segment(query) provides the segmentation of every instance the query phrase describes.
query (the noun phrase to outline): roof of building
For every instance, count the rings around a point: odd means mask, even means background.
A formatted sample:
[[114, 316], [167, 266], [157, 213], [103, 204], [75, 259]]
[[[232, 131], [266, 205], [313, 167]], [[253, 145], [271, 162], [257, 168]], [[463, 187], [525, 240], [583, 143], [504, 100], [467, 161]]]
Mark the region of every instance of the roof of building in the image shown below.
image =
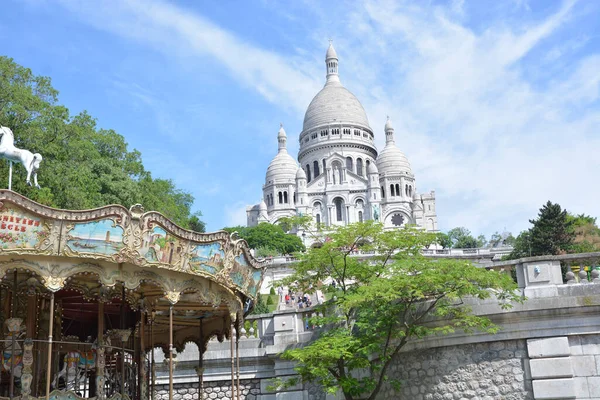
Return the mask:
[[270, 163], [267, 169], [265, 181], [266, 184], [274, 183], [291, 182], [295, 181], [298, 165], [292, 156], [289, 155], [286, 148], [287, 136], [282, 124], [281, 125], [278, 134], [279, 149], [277, 154]]
[[412, 175], [412, 170], [408, 159], [404, 153], [396, 146], [394, 136], [394, 130], [391, 121], [388, 116], [385, 126], [386, 138], [386, 144], [383, 150], [379, 154], [376, 161], [380, 174], [398, 174], [407, 173]]

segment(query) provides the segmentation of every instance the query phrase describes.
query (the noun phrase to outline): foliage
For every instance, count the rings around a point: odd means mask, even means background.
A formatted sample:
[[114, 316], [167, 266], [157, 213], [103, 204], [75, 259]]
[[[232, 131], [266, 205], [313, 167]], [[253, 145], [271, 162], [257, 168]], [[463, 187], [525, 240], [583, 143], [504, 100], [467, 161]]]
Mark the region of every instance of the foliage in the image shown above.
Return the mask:
[[506, 232], [502, 234], [498, 233], [500, 232], [496, 232], [490, 236], [490, 240], [487, 242], [487, 246], [491, 248], [498, 247], [510, 246], [514, 246], [516, 238], [510, 233]]
[[437, 238], [437, 244], [439, 244], [444, 249], [451, 248], [453, 244], [452, 240], [447, 233], [439, 232], [436, 234]]
[[256, 249], [255, 250], [255, 257], [258, 258], [265, 258], [274, 257], [280, 254], [280, 252], [274, 249], [273, 249], [266, 247], [260, 247]]
[[596, 218], [583, 214], [576, 215], [568, 214], [567, 218], [572, 223], [571, 228], [575, 236], [571, 248], [571, 252], [576, 253], [595, 252], [600, 250], [600, 230], [596, 223]]
[[507, 258], [512, 259], [531, 256], [550, 255], [593, 251], [600, 242], [600, 230], [596, 227], [594, 218], [582, 214], [578, 216], [571, 215], [559, 205], [548, 201], [539, 211], [537, 219], [528, 220], [533, 226], [528, 230], [523, 232], [516, 238], [513, 251]]
[[274, 303], [273, 297], [272, 296], [268, 296], [266, 303], [267, 306], [273, 305]]
[[266, 314], [270, 312], [268, 306], [263, 299], [263, 295], [259, 294], [256, 299], [256, 303], [251, 313], [252, 314], [254, 315], [259, 314]]
[[450, 230], [447, 235], [452, 243], [452, 248], [475, 248], [479, 247], [479, 243], [477, 239], [472, 236], [471, 232], [467, 228], [461, 227], [457, 227]]
[[[13, 190], [43, 204], [55, 207], [71, 209], [88, 209], [110, 204], [120, 204], [128, 207], [139, 202], [148, 210], [157, 210], [183, 227], [204, 232], [204, 224], [199, 218], [201, 213], [191, 214], [193, 196], [176, 188], [171, 180], [155, 179], [144, 169], [140, 152], [128, 150], [124, 137], [112, 130], [98, 128], [95, 120], [85, 111], [73, 116], [69, 114], [69, 110], [58, 103], [58, 91], [52, 87], [50, 78], [33, 75], [32, 71], [19, 65], [9, 58], [0, 56], [0, 125], [10, 127], [15, 135], [15, 146], [43, 154], [43, 159], [39, 173], [40, 190], [26, 186], [24, 167], [14, 164]], [[8, 163], [0, 163], [0, 178], [8, 179]]]
[[264, 249], [275, 250], [280, 254], [289, 254], [304, 250], [304, 246], [301, 239], [297, 236], [293, 234], [289, 234], [285, 233], [281, 226], [267, 223], [261, 223], [253, 227], [244, 227], [240, 226], [224, 228], [227, 232], [237, 232], [239, 236], [247, 241], [250, 248], [257, 249], [262, 248]]
[[271, 295], [275, 295], [276, 293], [274, 287], [271, 287], [269, 293]]
[[[520, 301], [514, 283], [509, 275], [478, 268], [465, 261], [446, 259], [434, 260], [421, 255], [421, 249], [440, 239], [438, 235], [411, 228], [385, 231], [380, 223], [368, 221], [346, 226], [335, 227], [322, 247], [309, 249], [293, 267], [295, 273], [281, 282], [293, 291], [302, 292], [319, 287], [326, 280], [332, 279], [336, 284], [325, 287], [331, 300], [315, 307], [324, 316], [312, 318], [310, 324], [323, 327], [314, 341], [303, 347], [285, 351], [281, 357], [297, 362], [296, 370], [301, 378], [275, 381], [276, 386], [292, 386], [300, 380], [319, 383], [331, 394], [341, 389], [346, 399], [375, 399], [384, 381], [388, 380], [388, 368], [392, 360], [408, 342], [428, 336], [448, 334], [456, 330], [496, 332], [497, 328], [486, 318], [474, 315], [464, 299], [469, 297], [480, 299], [491, 297], [493, 288], [502, 307], [510, 307], [510, 301]], [[376, 257], [366, 259], [351, 256], [358, 243], [363, 243], [363, 250], [375, 250]], [[436, 324], [431, 324], [431, 318], [436, 318]]]

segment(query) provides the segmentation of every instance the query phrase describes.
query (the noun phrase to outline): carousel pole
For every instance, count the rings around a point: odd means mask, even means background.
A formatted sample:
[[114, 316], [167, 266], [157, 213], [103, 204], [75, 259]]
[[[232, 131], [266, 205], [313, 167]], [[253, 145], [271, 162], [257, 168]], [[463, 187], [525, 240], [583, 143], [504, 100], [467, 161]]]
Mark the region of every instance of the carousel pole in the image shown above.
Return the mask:
[[154, 315], [155, 317], [154, 310], [151, 314], [151, 324], [150, 329], [151, 327], [150, 338], [151, 346], [152, 350], [151, 355], [151, 372], [150, 370], [151, 378], [151, 387], [150, 400], [154, 400], [155, 377], [155, 360], [154, 355], [155, 351], [154, 346]]
[[98, 323], [97, 342], [96, 373], [96, 383], [95, 387], [96, 393], [96, 398], [99, 400], [103, 400], [105, 397], [105, 378], [104, 374], [105, 362], [105, 351], [103, 335], [104, 329], [104, 303], [101, 298], [98, 303]]
[[9, 171], [8, 186], [8, 190], [12, 190], [12, 180], [13, 166], [12, 161], [9, 160]]
[[238, 328], [236, 332], [236, 345], [237, 373], [237, 396], [238, 400], [239, 400], [241, 396], [240, 385], [240, 357], [239, 346], [241, 325], [241, 319], [238, 319]]
[[173, 400], [173, 305], [171, 305], [169, 309], [169, 400]]
[[234, 343], [235, 327], [234, 329], [235, 314], [231, 312], [230, 317], [230, 343], [231, 365], [231, 393], [232, 399], [235, 399], [235, 364], [234, 347]]
[[50, 311], [48, 344], [47, 366], [46, 379], [46, 400], [50, 400], [50, 388], [51, 378], [52, 344], [53, 327], [54, 317], [54, 293], [52, 291], [50, 301]]
[[125, 286], [123, 282], [122, 291], [122, 295], [120, 309], [120, 313], [121, 343], [121, 398], [123, 398], [125, 391], [125, 341], [123, 333], [125, 329], [125, 313], [124, 309], [125, 303]]
[[140, 399], [142, 400], [146, 399], [146, 374], [145, 351], [145, 325], [146, 313], [143, 307], [140, 314], [140, 339], [139, 362], [139, 380], [139, 391]]
[[204, 390], [203, 381], [203, 374], [204, 370], [203, 365], [203, 350], [204, 346], [203, 325], [203, 319], [200, 319], [199, 346], [199, 364], [198, 368], [199, 382], [199, 400], [203, 400], [204, 398], [203, 394]]
[[[11, 356], [10, 377], [9, 396], [11, 400], [14, 396], [14, 376], [15, 360], [16, 356], [15, 352], [16, 348], [16, 335], [20, 332], [20, 328], [16, 331], [11, 331]], [[18, 274], [16, 267], [13, 274], [13, 289], [11, 299], [11, 310], [10, 314], [12, 319], [16, 318], [15, 317], [14, 312], [15, 311]], [[11, 166], [12, 168], [12, 161]]]

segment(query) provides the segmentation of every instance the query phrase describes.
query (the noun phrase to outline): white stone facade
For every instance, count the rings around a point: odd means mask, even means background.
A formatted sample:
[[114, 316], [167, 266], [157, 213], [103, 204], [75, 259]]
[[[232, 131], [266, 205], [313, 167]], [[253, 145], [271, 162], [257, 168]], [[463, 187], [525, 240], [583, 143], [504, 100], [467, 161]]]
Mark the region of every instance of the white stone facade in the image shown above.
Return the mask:
[[312, 216], [319, 227], [348, 224], [365, 220], [377, 220], [383, 222], [386, 228], [400, 227], [406, 224], [414, 224], [428, 231], [438, 231], [434, 190], [426, 194], [418, 194], [414, 175], [407, 157], [395, 144], [394, 131], [389, 117], [385, 125], [386, 145], [380, 153], [376, 148], [374, 133], [369, 124], [366, 112], [356, 97], [341, 84], [338, 73], [338, 57], [331, 43], [326, 53], [326, 84], [311, 102], [305, 114], [303, 128], [299, 136], [300, 146], [297, 163], [287, 152], [287, 135], [282, 125], [278, 133], [279, 151], [268, 167], [263, 192], [263, 201], [247, 208], [247, 226], [254, 226], [261, 222], [275, 223], [281, 218], [299, 214]]

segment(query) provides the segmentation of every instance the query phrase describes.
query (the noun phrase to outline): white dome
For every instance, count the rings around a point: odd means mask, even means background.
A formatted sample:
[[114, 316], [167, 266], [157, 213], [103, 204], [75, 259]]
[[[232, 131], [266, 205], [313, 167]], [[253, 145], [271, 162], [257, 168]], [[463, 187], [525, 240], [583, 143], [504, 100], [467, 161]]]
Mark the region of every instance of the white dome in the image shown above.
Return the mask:
[[366, 128], [370, 128], [366, 113], [362, 105], [355, 96], [338, 82], [329, 82], [313, 99], [308, 107], [304, 117], [303, 132], [322, 125], [334, 123], [343, 123], [356, 124]]
[[379, 154], [377, 158], [377, 165], [380, 173], [389, 175], [392, 174], [396, 174], [407, 173], [412, 175], [412, 172], [410, 164], [404, 153], [393, 143], [387, 143], [383, 150]]
[[262, 211], [267, 211], [267, 206], [264, 200], [265, 199], [261, 200], [260, 204], [259, 205], [259, 210]]
[[296, 179], [302, 179], [306, 180], [307, 178], [305, 171], [301, 168], [302, 167], [298, 168], [296, 175]]
[[378, 174], [379, 172], [377, 167], [374, 162], [370, 162], [367, 168], [367, 173], [370, 174]]
[[280, 151], [274, 158], [269, 165], [266, 174], [266, 184], [275, 183], [280, 183], [295, 182], [296, 174], [298, 166], [295, 160], [286, 152]]
[[299, 167], [295, 160], [287, 152], [286, 146], [287, 138], [285, 131], [282, 124], [280, 124], [280, 128], [278, 132], [278, 146], [279, 148], [278, 153], [271, 162], [267, 168], [265, 184], [267, 185], [275, 183], [294, 183], [295, 181], [297, 171]]

